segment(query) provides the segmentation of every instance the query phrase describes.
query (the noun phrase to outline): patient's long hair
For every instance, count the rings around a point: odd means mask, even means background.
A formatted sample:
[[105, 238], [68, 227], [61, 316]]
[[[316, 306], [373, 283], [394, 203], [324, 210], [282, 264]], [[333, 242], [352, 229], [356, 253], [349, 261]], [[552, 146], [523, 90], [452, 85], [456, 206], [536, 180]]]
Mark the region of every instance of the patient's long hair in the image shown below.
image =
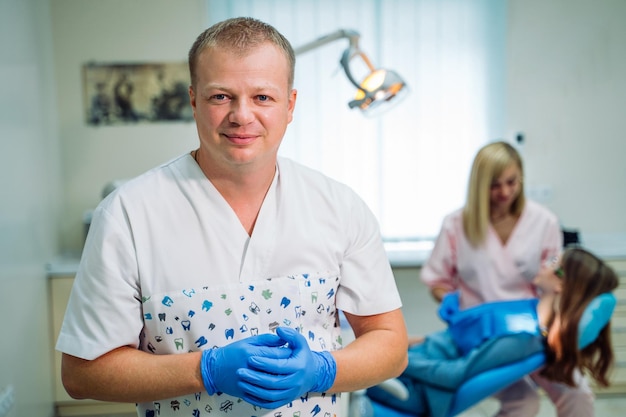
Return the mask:
[[610, 322], [603, 328], [596, 339], [589, 345], [582, 350], [578, 348], [579, 324], [583, 312], [592, 299], [601, 294], [613, 291], [618, 285], [618, 278], [615, 272], [601, 260], [586, 250], [578, 248], [569, 248], [564, 251], [561, 262], [563, 270], [563, 288], [558, 306], [558, 312], [561, 322], [561, 328], [558, 336], [562, 349], [562, 354], [558, 358], [554, 351], [548, 348], [547, 363], [541, 374], [552, 380], [575, 386], [574, 371], [578, 369], [591, 377], [601, 386], [609, 386], [608, 376], [614, 361], [614, 355], [611, 342], [611, 335]]

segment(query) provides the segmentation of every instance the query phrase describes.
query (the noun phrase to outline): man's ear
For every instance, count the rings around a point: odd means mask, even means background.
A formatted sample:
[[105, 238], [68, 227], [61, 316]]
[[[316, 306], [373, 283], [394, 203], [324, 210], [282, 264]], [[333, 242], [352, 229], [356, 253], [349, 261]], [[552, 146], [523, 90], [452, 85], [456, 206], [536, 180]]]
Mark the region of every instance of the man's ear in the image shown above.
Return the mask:
[[288, 123], [290, 123], [293, 119], [293, 114], [295, 107], [297, 96], [297, 91], [296, 89], [292, 89], [289, 94], [288, 101]]
[[189, 92], [190, 104], [192, 108], [194, 120], [196, 117], [196, 100], [195, 93], [193, 87], [193, 85], [190, 85], [188, 91]]
[[188, 91], [190, 99], [190, 103], [192, 107], [195, 111], [196, 100], [194, 91], [192, 85], [190, 85]]

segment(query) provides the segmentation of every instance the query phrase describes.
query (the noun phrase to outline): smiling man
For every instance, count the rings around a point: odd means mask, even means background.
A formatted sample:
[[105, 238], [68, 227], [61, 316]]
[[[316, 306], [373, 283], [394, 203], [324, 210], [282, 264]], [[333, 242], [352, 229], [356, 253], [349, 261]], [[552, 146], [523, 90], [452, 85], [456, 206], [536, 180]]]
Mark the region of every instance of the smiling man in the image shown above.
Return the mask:
[[[293, 116], [297, 94], [293, 86], [295, 59], [291, 44], [271, 26], [251, 18], [235, 18], [214, 25], [199, 36], [189, 52], [191, 83], [189, 91], [200, 143], [199, 148], [178, 157], [124, 184], [104, 200], [95, 211], [57, 347], [63, 354], [63, 383], [72, 397], [137, 403], [138, 416], [204, 415], [238, 417], [286, 415], [341, 415], [338, 393], [365, 388], [401, 373], [407, 363], [407, 338], [399, 296], [376, 221], [369, 209], [351, 189], [299, 164], [277, 156], [284, 133]], [[355, 341], [343, 347], [338, 315], [342, 310], [355, 333]]]

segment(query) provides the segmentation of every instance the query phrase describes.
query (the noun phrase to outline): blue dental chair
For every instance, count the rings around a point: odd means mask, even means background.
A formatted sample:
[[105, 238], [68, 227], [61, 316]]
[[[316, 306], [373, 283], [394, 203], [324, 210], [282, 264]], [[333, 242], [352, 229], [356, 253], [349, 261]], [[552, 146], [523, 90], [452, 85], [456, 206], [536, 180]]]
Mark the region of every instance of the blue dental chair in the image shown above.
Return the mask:
[[[460, 386], [455, 395], [447, 417], [453, 417], [465, 411], [484, 399], [489, 397], [527, 375], [541, 368], [546, 360], [545, 352], [536, 353], [516, 362], [488, 370], [473, 377], [466, 381]], [[598, 336], [600, 332], [609, 322], [616, 304], [616, 298], [611, 292], [600, 295], [590, 302], [586, 308], [579, 324], [579, 345], [581, 349], [592, 343]], [[399, 411], [373, 399], [370, 399], [374, 417], [420, 417], [416, 414], [409, 414]], [[409, 393], [402, 393], [401, 383], [395, 380], [391, 380], [380, 385], [391, 394], [401, 398]]]

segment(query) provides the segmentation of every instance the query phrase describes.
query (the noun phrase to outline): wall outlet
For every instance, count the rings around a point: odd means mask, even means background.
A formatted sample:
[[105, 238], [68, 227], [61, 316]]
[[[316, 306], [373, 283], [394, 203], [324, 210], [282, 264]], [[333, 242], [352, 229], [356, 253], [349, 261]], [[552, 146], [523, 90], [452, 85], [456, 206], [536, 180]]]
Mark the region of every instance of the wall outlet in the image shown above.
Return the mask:
[[553, 197], [553, 190], [552, 186], [548, 185], [535, 185], [533, 186], [529, 186], [526, 192], [527, 197], [532, 200], [543, 204], [550, 203]]
[[14, 389], [12, 385], [9, 385], [3, 389], [0, 393], [0, 417], [4, 417], [8, 415], [9, 411], [13, 408], [15, 400]]

